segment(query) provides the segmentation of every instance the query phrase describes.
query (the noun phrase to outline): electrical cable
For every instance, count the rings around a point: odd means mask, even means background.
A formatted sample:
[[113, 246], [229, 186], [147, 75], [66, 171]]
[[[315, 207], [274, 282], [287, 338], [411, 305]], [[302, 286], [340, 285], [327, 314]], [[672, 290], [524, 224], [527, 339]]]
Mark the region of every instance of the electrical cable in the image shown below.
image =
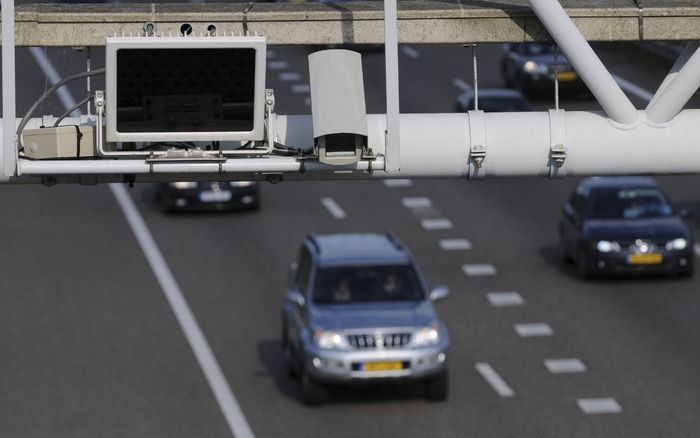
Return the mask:
[[77, 103], [67, 110], [57, 119], [53, 126], [55, 127], [59, 126], [60, 122], [64, 119], [74, 111], [78, 109], [81, 106], [93, 100], [94, 100], [94, 94], [93, 96], [89, 96], [86, 98]]
[[39, 97], [29, 109], [20, 123], [16, 132], [20, 148], [23, 148], [21, 133], [35, 111], [46, 99], [58, 89], [67, 83], [87, 77], [98, 75], [105, 74], [107, 68], [102, 68], [100, 69], [78, 73], [68, 76], [57, 82]]

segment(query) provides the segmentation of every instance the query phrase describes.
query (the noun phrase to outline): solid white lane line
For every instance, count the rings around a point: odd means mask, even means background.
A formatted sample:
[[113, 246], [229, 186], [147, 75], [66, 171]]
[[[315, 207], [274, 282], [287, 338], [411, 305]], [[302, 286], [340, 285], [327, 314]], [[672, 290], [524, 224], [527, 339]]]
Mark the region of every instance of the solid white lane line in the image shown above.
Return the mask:
[[404, 197], [401, 201], [402, 205], [406, 208], [412, 209], [421, 208], [428, 208], [432, 207], [432, 202], [429, 198], [425, 197]]
[[469, 250], [472, 248], [472, 244], [466, 239], [443, 239], [438, 242], [441, 248], [446, 251], [450, 251]]
[[553, 336], [553, 330], [548, 324], [544, 323], [524, 323], [520, 324], [515, 324], [514, 329], [520, 337], [532, 337]]
[[472, 90], [472, 86], [467, 83], [461, 79], [459, 78], [454, 78], [452, 82], [454, 86], [464, 91]]
[[412, 180], [410, 179], [386, 179], [382, 181], [386, 187], [391, 188], [408, 187], [412, 186]]
[[333, 217], [337, 219], [342, 219], [346, 218], [346, 213], [333, 199], [328, 197], [321, 198], [322, 205], [326, 208]]
[[546, 359], [544, 362], [545, 367], [553, 374], [573, 373], [580, 373], [586, 371], [586, 367], [579, 359], [573, 358], [567, 359]]
[[466, 264], [461, 267], [463, 272], [466, 276], [492, 276], [497, 274], [497, 270], [493, 265], [489, 264]]
[[304, 104], [307, 106], [310, 106], [311, 105], [311, 101], [310, 97], [306, 97], [304, 100]]
[[695, 255], [696, 255], [700, 256], [700, 243], [695, 243], [694, 245], [694, 249]]
[[300, 94], [303, 93], [309, 93], [310, 91], [310, 86], [307, 84], [296, 84], [292, 85], [291, 90], [294, 93]]
[[490, 365], [491, 364], [481, 362], [475, 364], [475, 368], [493, 389], [502, 397], [513, 397], [515, 394], [513, 390]]
[[267, 59], [271, 59], [275, 58], [276, 54], [277, 53], [272, 50], [267, 49], [266, 54]]
[[290, 64], [286, 61], [280, 60], [278, 61], [271, 61], [267, 62], [267, 65], [268, 69], [273, 70], [284, 70], [288, 68]]
[[[52, 85], [58, 82], [62, 79], [60, 75], [44, 51], [44, 49], [39, 47], [30, 47], [29, 50], [35, 61], [46, 75], [48, 80]], [[68, 87], [65, 86], [58, 89], [56, 92], [64, 108], [67, 109], [72, 107], [77, 104]], [[80, 109], [71, 112], [71, 116], [80, 116]]]
[[586, 414], [603, 414], [620, 413], [622, 412], [622, 408], [614, 398], [593, 398], [589, 399], [580, 399], [576, 401], [580, 409]]
[[649, 103], [649, 101], [653, 98], [653, 94], [647, 90], [619, 76], [613, 74], [612, 76], [622, 89]]
[[[237, 438], [254, 438], [253, 433], [212, 351], [168, 266], [158, 248], [144, 221], [127, 192], [124, 186], [120, 184], [110, 184], [109, 187], [122, 210], [136, 237], [169, 303], [202, 370], [232, 433]], [[49, 76], [49, 71], [57, 71], [49, 60], [41, 50], [36, 56], [42, 61], [38, 64]], [[61, 101], [67, 110], [75, 100], [67, 88], [68, 99]], [[56, 82], [61, 78], [57, 77]]]
[[451, 221], [447, 219], [426, 219], [421, 221], [421, 225], [424, 229], [429, 230], [434, 230], [451, 229], [453, 225]]
[[144, 221], [124, 186], [120, 184], [110, 184], [110, 188], [123, 212], [176, 317], [192, 349], [233, 435], [237, 438], [253, 437], [252, 431], [200, 327], [171, 271], [163, 257]]
[[521, 306], [525, 305], [525, 302], [521, 295], [517, 292], [491, 292], [487, 293], [487, 297], [490, 303], [495, 307], [506, 307]]
[[416, 59], [420, 56], [418, 51], [410, 46], [403, 45], [401, 48], [402, 53], [411, 58]]
[[295, 72], [283, 72], [285, 73], [280, 73], [278, 76], [279, 80], [285, 82], [297, 81], [301, 79], [301, 75], [299, 73]]

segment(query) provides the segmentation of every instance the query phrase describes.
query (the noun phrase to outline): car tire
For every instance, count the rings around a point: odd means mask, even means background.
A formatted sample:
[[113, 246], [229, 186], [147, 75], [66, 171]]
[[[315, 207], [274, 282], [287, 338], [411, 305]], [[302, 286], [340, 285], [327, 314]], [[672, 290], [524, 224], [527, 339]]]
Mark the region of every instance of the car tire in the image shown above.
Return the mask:
[[301, 374], [301, 379], [302, 401], [309, 406], [318, 406], [323, 404], [327, 398], [327, 389], [321, 384], [313, 379], [313, 377], [303, 368]]
[[590, 269], [587, 262], [587, 256], [585, 250], [581, 249], [578, 251], [578, 255], [576, 263], [577, 265], [577, 271], [580, 278], [584, 280], [591, 278], [591, 274]]
[[448, 374], [446, 370], [436, 377], [426, 382], [425, 386], [425, 395], [427, 400], [434, 401], [443, 401], [447, 399], [448, 393]]
[[296, 355], [294, 354], [294, 350], [291, 344], [288, 339], [288, 335], [285, 329], [282, 336], [282, 346], [284, 359], [284, 363], [286, 374], [290, 377], [294, 378], [299, 377], [299, 373], [298, 366], [296, 362]]

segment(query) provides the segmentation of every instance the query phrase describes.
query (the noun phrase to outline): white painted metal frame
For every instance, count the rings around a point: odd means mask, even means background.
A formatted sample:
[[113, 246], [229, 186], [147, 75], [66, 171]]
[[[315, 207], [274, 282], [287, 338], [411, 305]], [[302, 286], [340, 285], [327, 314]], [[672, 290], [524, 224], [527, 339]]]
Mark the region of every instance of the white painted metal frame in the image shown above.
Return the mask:
[[397, 4], [397, 0], [384, 0], [385, 21], [385, 57], [386, 79], [387, 125], [386, 141], [387, 145], [385, 153], [385, 172], [397, 172], [400, 168], [400, 155], [401, 151], [400, 128], [399, 87], [398, 54]]
[[3, 97], [2, 102], [3, 108], [2, 137], [3, 143], [0, 153], [0, 166], [3, 170], [0, 174], [0, 181], [5, 181], [16, 173], [17, 159], [17, 150], [15, 133], [16, 125], [15, 62], [15, 37], [14, 33], [15, 27], [15, 13], [14, 0], [2, 0], [1, 4], [2, 32], [2, 87]]

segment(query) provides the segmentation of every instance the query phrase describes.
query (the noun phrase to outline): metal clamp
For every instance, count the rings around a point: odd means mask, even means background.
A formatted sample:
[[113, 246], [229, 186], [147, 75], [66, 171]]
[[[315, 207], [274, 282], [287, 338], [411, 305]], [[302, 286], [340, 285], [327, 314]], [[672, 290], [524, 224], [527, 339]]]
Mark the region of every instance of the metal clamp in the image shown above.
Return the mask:
[[550, 178], [565, 178], [567, 171], [566, 166], [567, 160], [566, 135], [565, 114], [564, 110], [549, 110], [550, 132], [550, 139], [549, 160], [550, 158], [549, 175]]
[[96, 122], [95, 126], [96, 148], [99, 154], [104, 156], [103, 127], [103, 121], [105, 101], [105, 94], [103, 90], [95, 90], [94, 99], [94, 103], [96, 110]]
[[486, 141], [486, 128], [484, 112], [480, 110], [473, 110], [468, 111], [470, 144], [468, 179], [483, 179], [485, 175], [485, 170], [483, 167], [487, 152]]
[[644, 40], [644, 35], [643, 31], [644, 25], [644, 15], [643, 0], [635, 0], [636, 5], [638, 8], [638, 16], [639, 36], [639, 40], [642, 41]]

